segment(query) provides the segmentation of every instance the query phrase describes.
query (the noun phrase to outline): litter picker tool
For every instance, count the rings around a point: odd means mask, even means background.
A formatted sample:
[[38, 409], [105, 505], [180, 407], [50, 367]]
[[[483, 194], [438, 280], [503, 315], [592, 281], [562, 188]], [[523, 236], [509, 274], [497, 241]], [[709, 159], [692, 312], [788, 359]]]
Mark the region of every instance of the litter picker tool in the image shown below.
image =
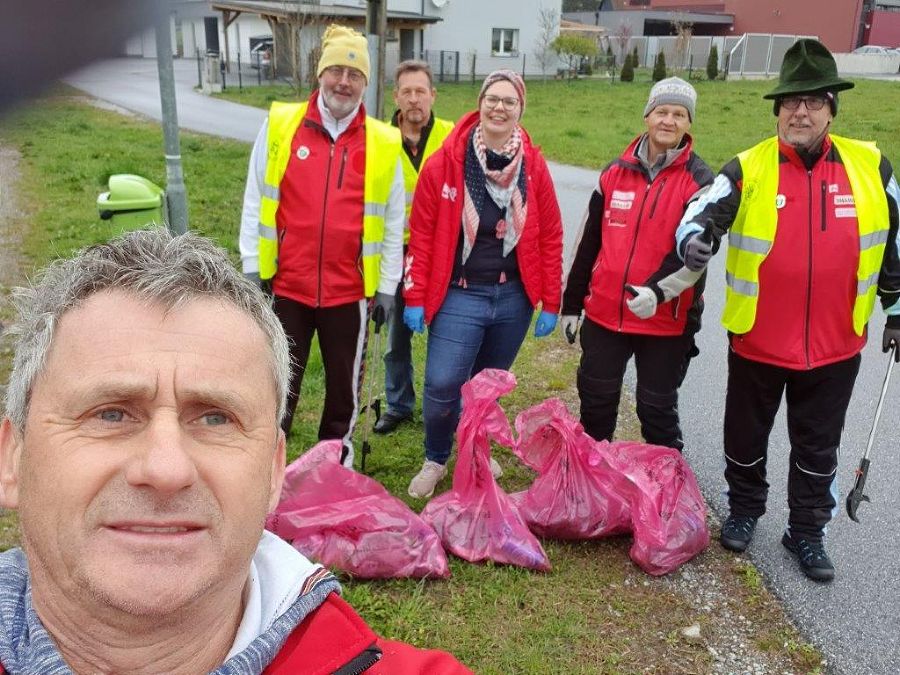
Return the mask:
[[[369, 436], [373, 424], [379, 421], [381, 414], [381, 402], [379, 398], [374, 398], [374, 382], [381, 351], [381, 330], [387, 319], [381, 307], [376, 307], [373, 311], [374, 335], [374, 347], [369, 358], [369, 365], [366, 369], [367, 385], [367, 402], [365, 408], [365, 418], [360, 466], [361, 473], [366, 474], [366, 459], [371, 450]], [[374, 409], [375, 422], [370, 421]]]
[[889, 356], [889, 363], [876, 409], [872, 427], [869, 436], [865, 452], [855, 473], [855, 480], [853, 488], [846, 498], [846, 508], [849, 518], [858, 523], [857, 511], [862, 501], [871, 502], [870, 498], [864, 493], [865, 485], [870, 465], [869, 454], [873, 445], [876, 431], [882, 411], [892, 372], [896, 359], [897, 344], [892, 344]]

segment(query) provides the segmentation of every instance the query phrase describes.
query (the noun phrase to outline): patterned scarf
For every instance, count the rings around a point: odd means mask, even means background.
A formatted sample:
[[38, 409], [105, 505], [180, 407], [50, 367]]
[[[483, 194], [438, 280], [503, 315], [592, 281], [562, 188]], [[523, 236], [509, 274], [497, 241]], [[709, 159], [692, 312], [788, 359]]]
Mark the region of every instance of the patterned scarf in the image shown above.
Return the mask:
[[498, 154], [511, 160], [502, 170], [489, 169], [487, 165], [488, 152], [493, 152], [485, 146], [481, 124], [473, 129], [465, 160], [465, 189], [462, 227], [464, 236], [462, 260], [464, 266], [475, 243], [482, 208], [487, 194], [502, 209], [506, 209], [506, 216], [497, 223], [496, 237], [503, 239], [503, 257], [507, 256], [517, 244], [527, 218], [527, 197], [521, 128], [517, 125], [510, 138]]

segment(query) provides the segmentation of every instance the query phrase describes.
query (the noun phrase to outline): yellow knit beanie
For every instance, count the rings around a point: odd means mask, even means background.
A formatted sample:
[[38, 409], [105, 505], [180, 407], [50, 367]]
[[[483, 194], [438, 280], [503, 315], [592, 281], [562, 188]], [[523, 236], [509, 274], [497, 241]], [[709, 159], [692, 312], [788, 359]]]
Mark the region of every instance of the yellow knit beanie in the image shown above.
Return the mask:
[[366, 37], [354, 29], [336, 24], [332, 24], [326, 30], [322, 39], [322, 52], [318, 63], [317, 76], [320, 76], [325, 69], [332, 66], [343, 66], [355, 68], [362, 72], [368, 82], [370, 69], [367, 41]]

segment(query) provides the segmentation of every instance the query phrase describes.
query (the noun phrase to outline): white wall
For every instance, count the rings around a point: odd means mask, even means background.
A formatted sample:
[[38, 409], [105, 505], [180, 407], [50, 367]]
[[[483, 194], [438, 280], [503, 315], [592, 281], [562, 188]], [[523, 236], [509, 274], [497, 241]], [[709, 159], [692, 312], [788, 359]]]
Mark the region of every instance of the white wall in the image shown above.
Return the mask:
[[839, 74], [897, 74], [900, 69], [900, 55], [864, 54], [835, 53], [834, 56]]
[[[424, 48], [430, 52], [439, 50], [458, 51], [460, 55], [460, 78], [470, 75], [472, 53], [475, 57], [476, 75], [485, 75], [495, 69], [508, 68], [521, 73], [525, 61], [525, 75], [541, 75], [541, 69], [535, 54], [535, 45], [539, 32], [539, 7], [554, 7], [558, 13], [561, 9], [561, 0], [448, 0], [443, 7], [436, 7], [431, 0], [425, 0], [425, 14], [439, 16], [444, 20], [424, 29]], [[491, 56], [493, 28], [519, 29], [517, 56]], [[396, 0], [396, 4], [408, 4], [408, 0]], [[551, 74], [555, 71], [555, 67], [550, 69]], [[395, 2], [389, 5], [393, 10]]]

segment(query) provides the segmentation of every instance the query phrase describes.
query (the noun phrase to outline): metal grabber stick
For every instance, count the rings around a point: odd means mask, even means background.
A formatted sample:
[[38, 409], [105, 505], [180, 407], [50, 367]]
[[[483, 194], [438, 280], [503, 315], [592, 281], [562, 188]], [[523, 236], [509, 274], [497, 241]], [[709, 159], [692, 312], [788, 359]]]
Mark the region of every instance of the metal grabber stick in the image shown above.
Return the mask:
[[374, 407], [375, 423], [381, 418], [381, 403], [380, 399], [373, 400], [373, 390], [377, 364], [380, 358], [381, 348], [381, 329], [388, 319], [376, 310], [373, 315], [374, 329], [374, 347], [369, 358], [369, 367], [366, 368], [367, 386], [367, 398], [360, 466], [361, 473], [366, 474], [366, 459], [371, 450], [369, 436], [372, 426], [371, 415]]
[[896, 361], [896, 352], [899, 346], [895, 343], [891, 347], [889, 355], [889, 363], [876, 409], [865, 452], [855, 473], [855, 480], [853, 488], [848, 495], [846, 501], [846, 509], [849, 517], [858, 524], [857, 511], [862, 501], [871, 502], [870, 498], [864, 493], [864, 489], [870, 464], [869, 454], [873, 445], [876, 431], [883, 408], [893, 368]]

